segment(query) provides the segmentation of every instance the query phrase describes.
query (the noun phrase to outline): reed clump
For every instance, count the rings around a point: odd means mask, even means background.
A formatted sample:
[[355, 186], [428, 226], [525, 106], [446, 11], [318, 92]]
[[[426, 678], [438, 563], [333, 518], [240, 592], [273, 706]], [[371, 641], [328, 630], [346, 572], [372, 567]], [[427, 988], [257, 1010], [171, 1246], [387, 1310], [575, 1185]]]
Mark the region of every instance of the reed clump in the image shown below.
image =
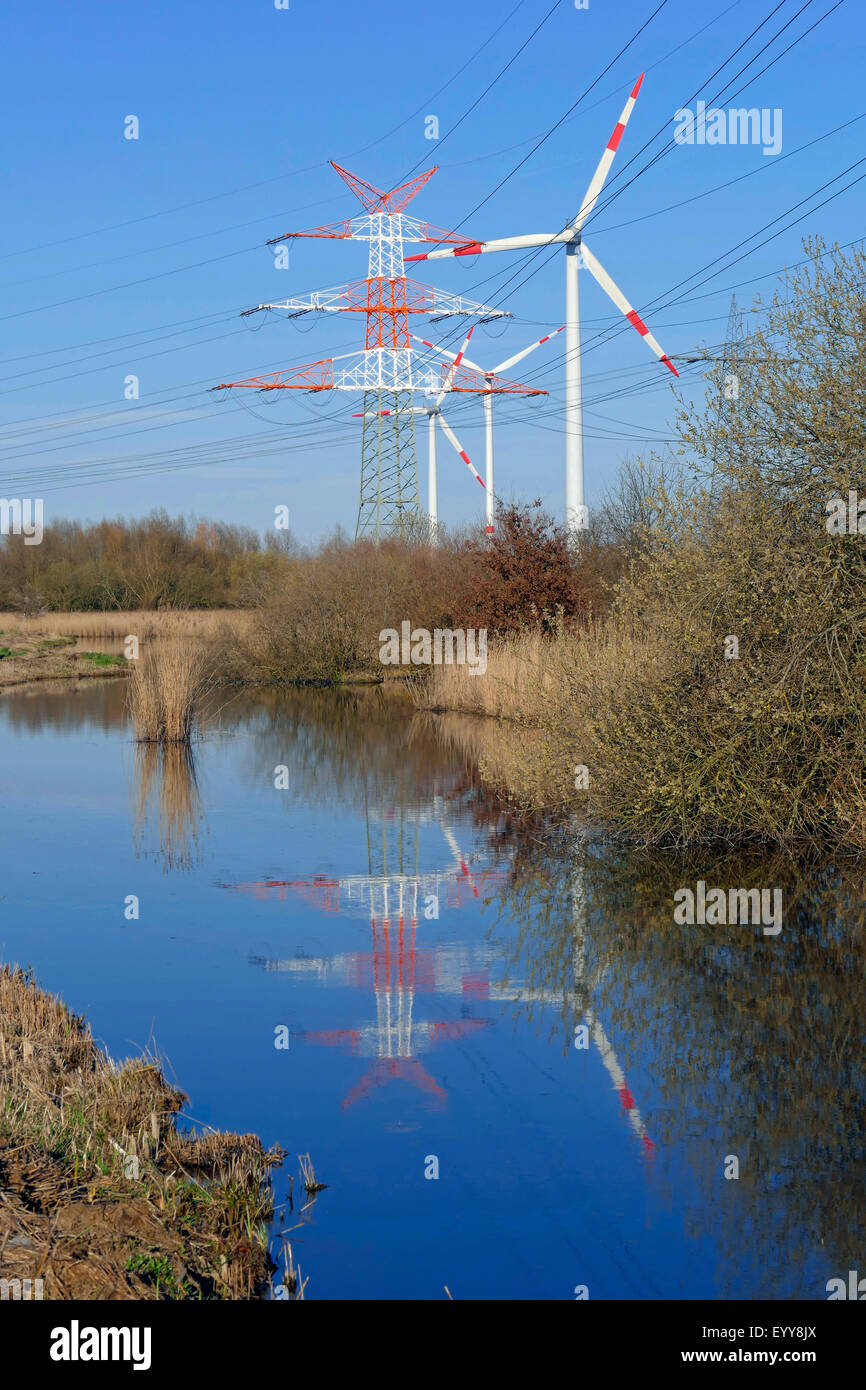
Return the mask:
[[202, 701], [214, 683], [213, 674], [205, 644], [173, 636], [146, 646], [132, 666], [128, 687], [128, 708], [138, 742], [189, 743]]
[[87, 1024], [18, 967], [0, 967], [0, 1189], [0, 1245], [4, 1278], [44, 1279], [46, 1299], [247, 1299], [262, 1295], [275, 1268], [267, 1248], [267, 1225], [274, 1213], [269, 1173], [285, 1156], [278, 1147], [267, 1152], [255, 1136], [221, 1133], [183, 1134], [174, 1122], [187, 1097], [166, 1082], [157, 1057], [149, 1055], [117, 1064], [96, 1046]]

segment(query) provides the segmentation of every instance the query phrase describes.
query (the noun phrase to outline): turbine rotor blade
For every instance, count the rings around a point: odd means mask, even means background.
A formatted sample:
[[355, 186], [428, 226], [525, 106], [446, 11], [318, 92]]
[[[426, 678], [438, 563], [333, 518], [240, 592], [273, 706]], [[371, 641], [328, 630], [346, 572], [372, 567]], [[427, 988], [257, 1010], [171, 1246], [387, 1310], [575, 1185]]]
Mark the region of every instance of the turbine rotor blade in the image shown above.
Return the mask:
[[629, 97], [597, 167], [586, 193], [583, 204], [573, 224], [573, 229], [580, 231], [590, 215], [597, 201], [637, 98], [643, 79], [642, 72]]
[[451, 367], [446, 375], [444, 383], [439, 395], [435, 403], [435, 410], [439, 409], [445, 396], [450, 389], [452, 383], [457, 369], [460, 365], [466, 348], [474, 330], [474, 324], [469, 329], [466, 338], [460, 351], [455, 357]]
[[518, 353], [507, 359], [492, 369], [491, 374], [498, 374], [519, 362], [537, 348], [559, 334], [564, 330], [565, 324], [552, 333], [544, 336]]
[[442, 416], [438, 413], [437, 417], [442, 428], [448, 439], [460, 457], [484, 489], [485, 486], [484, 481], [472, 464], [468, 456], [456, 436]]
[[680, 376], [670, 359], [629, 302], [583, 241], [581, 247], [585, 266], [632, 325], [644, 339], [658, 358], [664, 363], [675, 376]]
[[552, 234], [529, 234], [491, 240], [483, 242], [474, 242], [467, 246], [455, 247], [442, 247], [432, 251], [404, 257], [405, 262], [446, 258], [507, 250], [522, 250], [572, 240], [573, 232], [569, 229]]
[[[453, 353], [446, 349], [427, 340], [422, 339], [417, 335], [410, 333], [409, 336], [418, 342], [455, 362], [458, 355]], [[463, 354], [461, 359], [464, 364], [474, 370], [484, 374], [484, 369], [473, 362]]]

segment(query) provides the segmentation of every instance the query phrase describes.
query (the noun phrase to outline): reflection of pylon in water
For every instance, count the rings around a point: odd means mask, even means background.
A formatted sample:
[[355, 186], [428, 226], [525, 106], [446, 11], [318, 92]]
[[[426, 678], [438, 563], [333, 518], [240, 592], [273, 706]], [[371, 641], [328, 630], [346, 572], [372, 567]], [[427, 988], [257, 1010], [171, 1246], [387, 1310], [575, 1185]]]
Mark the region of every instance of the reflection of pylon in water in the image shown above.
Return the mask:
[[[453, 1021], [417, 1021], [413, 1018], [416, 989], [433, 993], [435, 988], [432, 952], [418, 950], [416, 940], [419, 903], [419, 889], [431, 886], [419, 872], [420, 803], [410, 812], [404, 799], [386, 803], [383, 789], [380, 805], [374, 808], [365, 791], [365, 816], [367, 828], [368, 876], [359, 876], [348, 890], [366, 890], [372, 934], [372, 981], [376, 1003], [375, 1033], [359, 1029], [351, 1040], [351, 1050], [373, 1052], [371, 1065], [342, 1101], [345, 1109], [390, 1080], [406, 1080], [440, 1104], [445, 1102], [446, 1094], [415, 1055], [443, 1038], [456, 1038], [485, 1026], [488, 1020], [469, 1018]], [[437, 878], [435, 893], [438, 904], [440, 885], [447, 888], [450, 906], [460, 903], [461, 889], [477, 898], [481, 892], [450, 827], [440, 819], [440, 826], [454, 856], [455, 867]], [[346, 1039], [327, 1031], [302, 1034], [308, 1042], [346, 1046]], [[366, 959], [360, 952], [354, 959], [359, 980]]]
[[[443, 907], [458, 908], [472, 898], [480, 901], [483, 891], [504, 881], [504, 871], [492, 867], [472, 868], [473, 859], [465, 855], [445, 817], [445, 807], [438, 796], [425, 808], [418, 799], [412, 805], [399, 786], [386, 797], [384, 789], [373, 796], [365, 785], [364, 799], [367, 857], [367, 873], [332, 876], [320, 874], [302, 878], [262, 880], [225, 886], [263, 900], [275, 896], [284, 903], [296, 894], [318, 910], [364, 916], [371, 921], [417, 921], [423, 915], [436, 917]], [[420, 870], [420, 829], [424, 823], [437, 824], [454, 859], [446, 868]], [[435, 903], [435, 911], [424, 912]]]
[[393, 796], [387, 797], [384, 782], [376, 802], [371, 799], [365, 779], [364, 802], [367, 842], [368, 875], [383, 877], [396, 873], [399, 877], [418, 874], [421, 820], [420, 801], [416, 800], [412, 815], [403, 796], [399, 794], [395, 804]]
[[358, 953], [351, 957], [359, 983], [372, 963], [372, 979], [376, 1002], [376, 1026], [361, 1029], [306, 1032], [300, 1035], [305, 1041], [346, 1048], [358, 1054], [374, 1053], [369, 1068], [350, 1090], [342, 1104], [347, 1108], [390, 1080], [405, 1080], [442, 1105], [446, 1099], [446, 1092], [426, 1070], [416, 1054], [443, 1039], [455, 1039], [486, 1026], [488, 1020], [472, 1018], [434, 1022], [414, 1019], [415, 990], [432, 993], [435, 988], [433, 954], [429, 951], [419, 951], [416, 944], [417, 922], [413, 919], [407, 923], [401, 918], [393, 924], [386, 918], [378, 922], [372, 919], [372, 954]]
[[[489, 1020], [467, 1016], [456, 1020], [417, 1020], [414, 1016], [416, 993], [437, 993], [434, 952], [417, 946], [418, 918], [428, 901], [435, 898], [437, 918], [440, 906], [454, 908], [471, 899], [480, 899], [483, 887], [503, 880], [502, 870], [473, 870], [441, 812], [431, 818], [438, 823], [455, 861], [446, 870], [419, 871], [420, 826], [424, 817], [420, 804], [410, 808], [405, 799], [368, 798], [365, 791], [368, 873], [332, 878], [322, 875], [296, 880], [272, 880], [230, 886], [260, 898], [275, 896], [282, 902], [295, 893], [321, 911], [361, 913], [370, 920], [372, 951], [353, 953], [343, 959], [347, 976], [357, 986], [372, 984], [376, 1006], [375, 1023], [361, 1028], [311, 1031], [298, 1034], [306, 1042], [341, 1048], [372, 1059], [369, 1068], [343, 1100], [344, 1109], [390, 1080], [405, 1080], [442, 1105], [447, 1094], [423, 1066], [417, 1055], [444, 1040], [454, 1040], [488, 1025]], [[479, 990], [477, 971], [463, 979], [463, 998], [489, 997], [486, 988]]]

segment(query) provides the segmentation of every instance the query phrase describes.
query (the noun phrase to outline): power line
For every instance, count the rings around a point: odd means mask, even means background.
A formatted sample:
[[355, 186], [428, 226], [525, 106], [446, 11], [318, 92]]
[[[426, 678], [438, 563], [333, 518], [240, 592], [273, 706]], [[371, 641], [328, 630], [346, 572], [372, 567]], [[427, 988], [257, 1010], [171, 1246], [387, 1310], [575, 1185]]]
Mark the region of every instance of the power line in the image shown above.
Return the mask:
[[[497, 73], [481, 93], [437, 142], [437, 148], [443, 144], [464, 122], [524, 52], [562, 2], [562, 0], [556, 0], [540, 21], [508, 61]], [[401, 182], [406, 181], [426, 160], [422, 159], [416, 162], [404, 175]]]
[[866, 118], [866, 111], [856, 116], [781, 156], [763, 162], [756, 168], [680, 201], [642, 215], [630, 218], [626, 222], [595, 228], [593, 234], [594, 238], [607, 232], [633, 226], [638, 223], [681, 208], [725, 189], [768, 170], [774, 170], [787, 160]]
[[[522, 264], [518, 265], [508, 278], [502, 283], [496, 292], [500, 297], [504, 291], [521, 272], [524, 269], [536, 261], [547, 251], [543, 265], [536, 265], [535, 269], [531, 271], [521, 280], [517, 284], [512, 292], [515, 293], [537, 274], [544, 264], [548, 263], [556, 253], [556, 250], [550, 251], [545, 247], [541, 247], [522, 259]], [[715, 71], [709, 78], [702, 82], [697, 91], [701, 90], [729, 63], [749, 40], [755, 35], [780, 7], [785, 0], [780, 0], [780, 4], [776, 5], [755, 29], [751, 33]], [[797, 44], [803, 40], [815, 27], [825, 19], [844, 1], [842, 0], [837, 0], [837, 2], [808, 29], [796, 39], [781, 53], [776, 56], [757, 76], [759, 76], [778, 61]], [[645, 172], [661, 157], [666, 153], [670, 153], [670, 149], [674, 148], [674, 142], [671, 142], [669, 146], [650, 161], [629, 180], [625, 187], [630, 186], [641, 174]], [[659, 129], [656, 133], [630, 161], [615, 175], [611, 182], [613, 183], [621, 174], [640, 154], [650, 144], [657, 138], [659, 133], [663, 132], [668, 127], [665, 125]], [[475, 283], [471, 288], [476, 291], [481, 286], [487, 283], [491, 279], [499, 278], [499, 275], [505, 272], [494, 273], [482, 280]], [[715, 101], [727, 85], [728, 87], [731, 81], [737, 80], [732, 78], [709, 100]], [[612, 199], [608, 198], [603, 201], [603, 205], [607, 206]], [[692, 100], [697, 93], [693, 93], [687, 100]], [[751, 78], [744, 86], [748, 85], [755, 78]], [[746, 69], [744, 68], [736, 75], [738, 76]], [[774, 37], [774, 40], [781, 31], [780, 29]], [[813, 0], [807, 0], [807, 3], [813, 3]], [[595, 210], [597, 214], [598, 205]], [[749, 63], [744, 66], [748, 67]], [[754, 57], [750, 62], [754, 61]], [[743, 90], [742, 86], [739, 90]], [[798, 14], [802, 11], [797, 11]], [[761, 52], [765, 51], [762, 48]], [[625, 191], [623, 189], [618, 191]]]
[[[845, 0], [837, 0], [831, 7], [758, 72], [750, 75], [746, 82], [733, 93], [729, 93], [726, 99], [731, 101], [779, 61], [831, 14], [843, 4]], [[720, 99], [725, 91], [799, 16], [815, 0], [806, 0], [802, 7], [752, 58], [709, 99], [713, 103]], [[634, 180], [673, 150], [677, 142], [673, 138], [649, 162], [621, 187], [608, 194], [601, 202], [603, 209], [607, 207], [627, 189]], [[639, 151], [618, 173], [616, 177], [622, 176], [625, 170], [642, 151]], [[602, 209], [597, 204], [592, 216], [597, 216]], [[653, 136], [653, 140], [668, 127], [664, 126]], [[688, 101], [693, 100], [697, 93], [693, 93]]]
[[[0, 256], [1, 260], [23, 255], [109, 232], [120, 230], [145, 221], [187, 210], [287, 179], [321, 168], [329, 167], [328, 161], [320, 160], [287, 172], [251, 182], [226, 191], [153, 212], [104, 227], [5, 253]], [[426, 105], [454, 82], [484, 49], [524, 4], [526, 0], [519, 0], [513, 9], [469, 59], [430, 97], [426, 99]], [[371, 142], [348, 153], [347, 158], [363, 153], [381, 143], [402, 128], [422, 110], [423, 105], [384, 135]]]
[[648, 18], [595, 79], [535, 144], [532, 148], [496, 185], [451, 231], [457, 231], [479, 211], [515, 174], [567, 119], [576, 108], [615, 64], [620, 59], [668, 2], [668, 0], [662, 0]]

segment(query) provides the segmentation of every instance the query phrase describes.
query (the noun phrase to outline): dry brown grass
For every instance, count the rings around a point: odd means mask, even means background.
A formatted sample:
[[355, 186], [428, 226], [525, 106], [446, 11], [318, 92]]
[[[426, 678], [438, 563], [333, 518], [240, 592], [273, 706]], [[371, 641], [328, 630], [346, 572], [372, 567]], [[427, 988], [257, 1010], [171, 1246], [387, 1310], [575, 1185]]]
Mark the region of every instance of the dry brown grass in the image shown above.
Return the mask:
[[556, 679], [556, 666], [562, 651], [578, 639], [569, 636], [544, 637], [531, 631], [512, 638], [489, 642], [486, 673], [473, 675], [467, 665], [434, 665], [415, 685], [415, 702], [421, 708], [458, 711], [524, 722], [536, 722], [542, 706], [552, 692]]
[[576, 726], [587, 712], [612, 695], [621, 686], [624, 671], [656, 664], [654, 642], [644, 633], [630, 631], [623, 623], [589, 623], [578, 632], [567, 632], [543, 637], [535, 632], [488, 644], [487, 671], [482, 675], [472, 675], [467, 665], [434, 666], [413, 684], [414, 701], [419, 708], [465, 712], [542, 727], [565, 723]]
[[47, 1298], [146, 1299], [252, 1298], [264, 1290], [273, 1267], [267, 1252], [266, 1225], [274, 1212], [268, 1172], [283, 1159], [282, 1150], [265, 1151], [256, 1136], [213, 1133], [190, 1137], [177, 1131], [172, 1117], [182, 1109], [187, 1097], [166, 1082], [156, 1058], [147, 1056], [117, 1065], [97, 1047], [86, 1024], [18, 968], [0, 969], [0, 1247], [3, 1278], [44, 1279]]
[[127, 692], [129, 713], [135, 729], [136, 738], [141, 742], [188, 743], [202, 701], [214, 683], [206, 647], [202, 642], [177, 635], [171, 635], [144, 648], [137, 660], [133, 661]]
[[137, 636], [140, 642], [171, 635], [216, 637], [227, 627], [239, 633], [247, 630], [252, 616], [248, 610], [219, 609], [207, 610], [165, 610], [150, 610], [97, 612], [48, 612], [36, 617], [25, 617], [15, 612], [0, 612], [0, 632], [6, 631], [22, 635], [67, 636], [121, 641], [129, 635]]
[[[594, 794], [599, 774], [607, 769], [598, 729], [599, 718], [628, 698], [631, 681], [638, 672], [642, 680], [663, 680], [663, 652], [645, 632], [633, 631], [623, 622], [591, 623], [577, 632], [562, 632], [546, 637], [530, 633], [510, 640], [489, 643], [487, 673], [473, 677], [466, 666], [436, 666], [414, 686], [415, 704], [424, 709], [449, 712], [436, 727], [443, 740], [476, 761], [485, 779], [507, 790], [511, 799], [529, 808], [559, 809], [567, 807], [603, 809]], [[577, 789], [575, 779], [578, 765], [592, 769], [589, 788]]]

